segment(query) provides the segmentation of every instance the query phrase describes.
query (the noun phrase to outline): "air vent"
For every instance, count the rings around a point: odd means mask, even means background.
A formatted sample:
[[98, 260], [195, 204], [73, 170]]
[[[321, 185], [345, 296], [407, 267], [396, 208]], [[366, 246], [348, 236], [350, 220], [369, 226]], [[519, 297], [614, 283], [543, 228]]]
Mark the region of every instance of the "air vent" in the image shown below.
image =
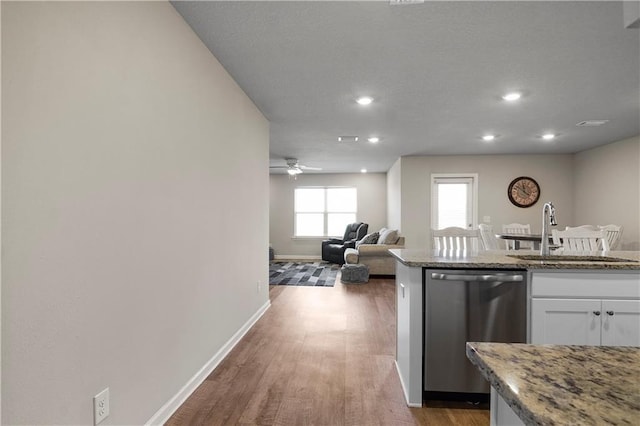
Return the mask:
[[577, 123], [576, 126], [585, 127], [593, 127], [600, 126], [608, 122], [610, 120], [588, 120]]
[[424, 3], [424, 0], [390, 0], [389, 2], [391, 6], [403, 5], [416, 4], [420, 4]]
[[357, 142], [358, 140], [358, 136], [339, 136], [338, 139], [339, 142]]

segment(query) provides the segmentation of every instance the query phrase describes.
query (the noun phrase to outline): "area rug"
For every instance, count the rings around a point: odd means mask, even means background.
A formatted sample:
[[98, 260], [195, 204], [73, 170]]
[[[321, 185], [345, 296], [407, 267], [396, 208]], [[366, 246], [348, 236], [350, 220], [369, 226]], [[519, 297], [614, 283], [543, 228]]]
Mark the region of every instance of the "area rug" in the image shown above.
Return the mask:
[[269, 269], [269, 285], [315, 286], [333, 287], [335, 283], [337, 274], [340, 269], [340, 265], [323, 262], [271, 262]]

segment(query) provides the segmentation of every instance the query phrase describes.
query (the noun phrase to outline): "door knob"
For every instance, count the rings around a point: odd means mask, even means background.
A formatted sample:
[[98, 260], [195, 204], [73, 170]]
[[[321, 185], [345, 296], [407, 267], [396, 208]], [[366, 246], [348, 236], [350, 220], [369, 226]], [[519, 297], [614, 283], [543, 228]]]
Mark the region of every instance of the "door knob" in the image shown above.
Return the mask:
[[614, 311], [606, 311], [606, 312], [609, 316], [613, 316], [614, 315]]
[[600, 316], [601, 314], [601, 312], [599, 311], [593, 311], [593, 314], [597, 316]]

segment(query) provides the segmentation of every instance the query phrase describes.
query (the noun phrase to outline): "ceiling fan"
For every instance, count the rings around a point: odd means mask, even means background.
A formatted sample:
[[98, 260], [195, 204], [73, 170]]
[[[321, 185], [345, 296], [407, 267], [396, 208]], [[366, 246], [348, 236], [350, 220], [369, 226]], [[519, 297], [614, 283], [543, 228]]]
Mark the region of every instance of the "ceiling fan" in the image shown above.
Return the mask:
[[295, 176], [299, 174], [303, 173], [304, 170], [316, 170], [314, 171], [322, 170], [322, 168], [315, 167], [311, 167], [299, 164], [297, 159], [293, 158], [285, 158], [287, 166], [270, 166], [270, 169], [286, 169], [287, 173], [291, 176]]

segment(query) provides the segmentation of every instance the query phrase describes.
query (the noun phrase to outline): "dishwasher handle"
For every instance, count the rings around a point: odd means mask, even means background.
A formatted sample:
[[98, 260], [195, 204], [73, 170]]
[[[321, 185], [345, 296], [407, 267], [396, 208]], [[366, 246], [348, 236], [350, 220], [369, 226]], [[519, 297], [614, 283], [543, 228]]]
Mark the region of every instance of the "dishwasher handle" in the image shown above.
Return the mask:
[[430, 278], [437, 280], [460, 281], [465, 281], [469, 282], [473, 281], [490, 282], [520, 282], [524, 281], [524, 276], [520, 274], [507, 275], [495, 274], [484, 274], [480, 275], [470, 274], [456, 274], [436, 273], [432, 273]]

